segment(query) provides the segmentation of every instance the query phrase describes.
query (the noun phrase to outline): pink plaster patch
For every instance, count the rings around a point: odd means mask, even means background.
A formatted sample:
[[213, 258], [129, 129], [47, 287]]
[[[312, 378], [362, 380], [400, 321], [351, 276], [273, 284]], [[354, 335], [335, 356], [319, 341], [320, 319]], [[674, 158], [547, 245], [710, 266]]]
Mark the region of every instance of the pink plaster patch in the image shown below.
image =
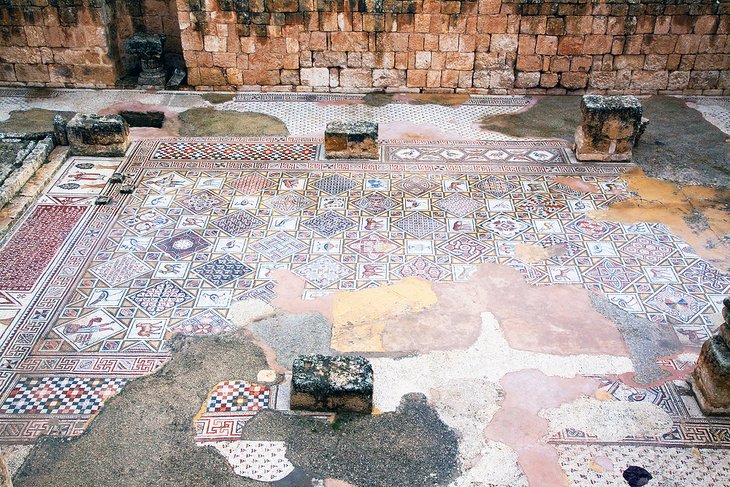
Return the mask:
[[279, 309], [292, 313], [318, 312], [331, 321], [334, 296], [332, 295], [323, 296], [315, 299], [305, 300], [301, 298], [305, 289], [306, 282], [301, 278], [289, 270], [280, 269], [272, 271], [271, 275], [276, 282], [275, 292], [277, 296], [272, 300], [271, 305]]
[[463, 137], [442, 131], [438, 126], [431, 124], [420, 124], [404, 121], [399, 121], [379, 125], [379, 139], [386, 139], [415, 140], [463, 140]]
[[584, 396], [592, 396], [600, 385], [599, 379], [579, 377], [571, 379], [547, 376], [538, 370], [523, 370], [505, 375], [500, 382], [505, 392], [505, 398], [500, 408], [484, 432], [486, 438], [506, 444], [517, 452], [519, 464], [529, 479], [530, 485], [539, 486], [559, 486], [568, 485], [567, 478], [560, 466], [557, 451], [551, 446], [542, 442], [542, 438], [548, 433], [548, 421], [538, 416], [540, 409], [555, 408]]

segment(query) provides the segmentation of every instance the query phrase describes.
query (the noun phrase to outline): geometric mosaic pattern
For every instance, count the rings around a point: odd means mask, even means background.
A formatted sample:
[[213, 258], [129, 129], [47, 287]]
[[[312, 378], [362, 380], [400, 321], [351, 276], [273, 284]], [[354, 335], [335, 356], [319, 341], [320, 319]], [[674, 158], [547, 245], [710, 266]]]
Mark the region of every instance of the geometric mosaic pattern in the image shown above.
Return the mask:
[[120, 378], [81, 378], [59, 377], [30, 377], [19, 380], [0, 407], [0, 413], [23, 414], [70, 414], [89, 415], [97, 413], [101, 408], [105, 400], [117, 393], [128, 380]]
[[270, 391], [269, 387], [255, 384], [251, 384], [239, 381], [224, 381], [219, 383], [209, 397], [206, 407], [206, 412], [226, 412], [257, 411], [268, 407], [270, 396]]
[[219, 287], [246, 275], [252, 272], [252, 268], [242, 263], [229, 255], [226, 255], [217, 259], [208, 262], [194, 269], [193, 271], [215, 287]]
[[[604, 293], [609, 300], [634, 315], [672, 326], [683, 343], [700, 344], [715, 327], [721, 297], [730, 291], [730, 277], [699, 258], [687, 244], [661, 224], [594, 221], [586, 214], [627, 197], [627, 189], [619, 178], [622, 163], [577, 165], [557, 143], [526, 142], [458, 144], [418, 143], [384, 144], [380, 162], [349, 161], [345, 164], [319, 159], [319, 144], [307, 158], [229, 154], [230, 143], [208, 151], [217, 141], [164, 141], [166, 151], [188, 152], [184, 158], [165, 157], [157, 140], [141, 141], [122, 170], [137, 182], [134, 194], [115, 198], [113, 206], [85, 206], [87, 218], [71, 232], [61, 247], [63, 253], [36, 279], [29, 309], [12, 324], [15, 331], [0, 348], [0, 362], [8, 376], [0, 376], [0, 401], [5, 401], [21, 371], [26, 376], [133, 377], [154, 371], [171, 356], [166, 343], [174, 334], [209, 335], [232, 329], [228, 310], [232, 302], [253, 297], [269, 301], [275, 296], [274, 276], [279, 268], [291, 271], [305, 280], [304, 299], [344, 290], [364, 289], [416, 275], [431, 280], [465, 280], [481, 262], [513, 266], [532, 284], [568, 283]], [[35, 418], [1, 430], [0, 437], [32, 438], [53, 428]], [[517, 258], [515, 248], [526, 243], [551, 249], [544, 260], [526, 262]], [[72, 417], [61, 419], [57, 431], [78, 432], [84, 425]], [[33, 235], [21, 235], [16, 248], [34, 248]], [[81, 205], [77, 200], [55, 200], [50, 206]]]

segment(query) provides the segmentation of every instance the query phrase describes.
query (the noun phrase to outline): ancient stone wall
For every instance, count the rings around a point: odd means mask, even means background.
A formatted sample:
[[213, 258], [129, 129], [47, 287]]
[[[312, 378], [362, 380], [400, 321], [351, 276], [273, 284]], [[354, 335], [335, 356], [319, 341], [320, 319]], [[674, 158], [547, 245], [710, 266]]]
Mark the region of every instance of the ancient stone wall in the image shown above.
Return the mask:
[[[500, 93], [578, 93], [586, 90], [599, 93], [680, 93], [717, 95], [730, 93], [730, 2], [724, 0], [237, 0], [0, 0], [24, 4], [1, 16], [0, 81], [110, 85], [128, 66], [122, 39], [131, 29], [166, 32], [170, 51], [181, 50], [187, 66], [189, 84], [199, 89], [220, 88], [314, 91], [369, 91], [383, 89], [397, 91], [466, 91]], [[77, 30], [54, 24], [67, 8], [46, 1], [79, 3], [78, 15], [84, 39], [77, 39]], [[117, 15], [116, 30], [99, 21], [104, 12]], [[81, 63], [66, 63], [67, 50]], [[22, 20], [26, 10], [38, 11], [33, 18]], [[69, 38], [61, 43], [53, 37]], [[99, 36], [86, 35], [87, 29]], [[59, 70], [70, 75], [57, 76]]]
[[110, 87], [135, 64], [136, 60], [125, 53], [124, 42], [135, 30], [165, 31], [168, 35], [168, 48], [171, 53], [181, 53], [179, 28], [175, 0], [0, 0], [0, 83], [6, 85], [21, 85], [63, 87]]

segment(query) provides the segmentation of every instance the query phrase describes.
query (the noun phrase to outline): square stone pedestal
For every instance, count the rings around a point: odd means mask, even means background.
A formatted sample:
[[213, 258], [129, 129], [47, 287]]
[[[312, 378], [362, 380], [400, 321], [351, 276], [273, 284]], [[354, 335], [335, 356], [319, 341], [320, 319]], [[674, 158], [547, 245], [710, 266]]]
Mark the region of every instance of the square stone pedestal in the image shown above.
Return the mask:
[[331, 122], [327, 124], [325, 132], [325, 157], [329, 159], [379, 159], [377, 137], [378, 139], [378, 126], [375, 122], [359, 121], [357, 122]]
[[638, 100], [635, 96], [614, 96], [584, 95], [581, 102], [582, 122], [575, 134], [575, 146], [576, 158], [581, 161], [626, 161], [631, 160], [633, 147], [639, 136], [642, 125], [642, 107]]
[[67, 123], [67, 133], [71, 154], [76, 155], [111, 157], [123, 157], [130, 144], [129, 126], [120, 115], [106, 115], [102, 116], [96, 115], [77, 114]]
[[292, 410], [371, 413], [372, 409], [373, 381], [373, 370], [368, 360], [363, 357], [334, 357], [322, 355], [304, 355], [294, 360], [292, 371], [292, 382], [290, 404]]

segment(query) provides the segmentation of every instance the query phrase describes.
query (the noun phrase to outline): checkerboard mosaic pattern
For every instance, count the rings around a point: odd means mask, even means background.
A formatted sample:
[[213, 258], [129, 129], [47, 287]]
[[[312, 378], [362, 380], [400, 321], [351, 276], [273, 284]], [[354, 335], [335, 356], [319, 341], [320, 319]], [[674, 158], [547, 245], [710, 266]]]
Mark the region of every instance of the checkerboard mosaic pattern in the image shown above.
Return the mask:
[[62, 414], [91, 415], [97, 413], [101, 408], [105, 400], [117, 393], [125, 385], [126, 379], [97, 378], [43, 377], [38, 378], [32, 377], [19, 380], [0, 407], [0, 414]]
[[266, 386], [236, 381], [225, 381], [218, 384], [214, 391], [210, 394], [206, 408], [206, 412], [228, 412], [257, 411], [268, 407], [270, 395], [270, 389]]
[[[305, 281], [304, 299], [341, 291], [363, 289], [414, 276], [436, 281], [466, 281], [481, 262], [514, 266], [533, 285], [565, 283], [604, 293], [612, 302], [635, 315], [671, 325], [685, 343], [699, 344], [714, 330], [723, 295], [730, 291], [730, 277], [700, 258], [691, 247], [661, 224], [630, 224], [593, 220], [588, 214], [630, 196], [619, 175], [628, 165], [620, 163], [578, 164], [564, 146], [555, 142], [415, 142], [383, 141], [380, 161], [332, 161], [321, 158], [321, 139], [172, 139], [141, 141], [121, 168], [137, 186], [132, 196], [113, 193], [114, 205], [94, 207], [90, 198], [44, 196], [40, 204], [58, 207], [83, 206], [86, 217], [67, 237], [29, 296], [6, 290], [8, 303], [20, 303], [11, 329], [0, 346], [0, 401], [6, 402], [19, 377], [38, 376], [106, 377], [121, 380], [152, 372], [170, 358], [167, 342], [174, 334], [209, 335], [232, 329], [227, 310], [233, 301], [254, 298], [270, 301], [276, 295], [272, 271], [286, 268]], [[46, 419], [19, 413], [0, 418], [0, 441], [28, 441], [52, 427]], [[519, 260], [516, 249], [523, 245], [544, 246], [552, 257], [532, 263]], [[240, 422], [217, 417], [202, 428], [212, 435], [220, 426], [234, 436]], [[56, 433], [79, 432], [82, 424], [73, 414], [60, 420]], [[20, 232], [17, 248], [32, 248], [33, 237]]]

